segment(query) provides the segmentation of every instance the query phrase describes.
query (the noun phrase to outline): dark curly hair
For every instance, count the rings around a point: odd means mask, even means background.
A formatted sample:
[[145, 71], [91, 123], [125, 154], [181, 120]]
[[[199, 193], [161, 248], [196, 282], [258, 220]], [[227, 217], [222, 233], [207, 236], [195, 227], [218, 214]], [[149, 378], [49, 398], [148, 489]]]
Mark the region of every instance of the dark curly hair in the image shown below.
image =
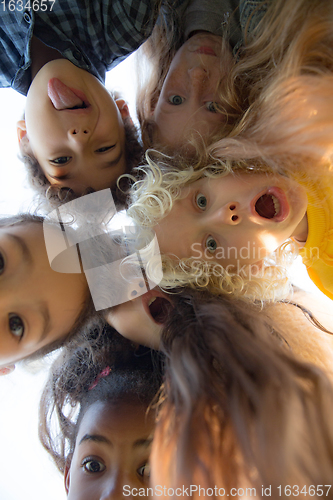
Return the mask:
[[[125, 402], [149, 407], [159, 390], [162, 380], [162, 359], [160, 354], [147, 348], [136, 346], [121, 336], [112, 328], [108, 324], [82, 334], [66, 345], [50, 370], [49, 378], [43, 391], [40, 403], [39, 436], [42, 444], [51, 456], [59, 470], [63, 473], [67, 457], [74, 451], [76, 438], [82, 418], [88, 408], [94, 403], [99, 401], [116, 403]], [[100, 379], [93, 390], [89, 390], [98, 375], [107, 367], [111, 368], [109, 375]]]

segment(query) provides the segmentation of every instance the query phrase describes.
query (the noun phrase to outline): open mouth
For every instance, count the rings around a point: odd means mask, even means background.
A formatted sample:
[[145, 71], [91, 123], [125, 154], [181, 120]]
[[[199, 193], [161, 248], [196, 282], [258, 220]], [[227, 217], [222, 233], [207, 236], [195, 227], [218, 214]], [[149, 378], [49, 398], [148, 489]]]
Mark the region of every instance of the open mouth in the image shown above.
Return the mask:
[[165, 322], [169, 314], [172, 307], [173, 307], [171, 301], [168, 299], [166, 294], [160, 291], [156, 290], [152, 290], [142, 296], [143, 303], [146, 313], [151, 317], [154, 322], [160, 325]]
[[169, 301], [167, 299], [160, 297], [153, 297], [148, 303], [148, 307], [151, 315], [153, 319], [156, 323], [163, 324], [166, 320], [168, 316], [170, 309], [171, 305]]
[[268, 219], [272, 219], [276, 216], [279, 215], [281, 207], [278, 199], [276, 196], [269, 194], [264, 194], [259, 198], [255, 204], [255, 209], [258, 214], [262, 217]]
[[65, 111], [79, 110], [79, 112], [87, 112], [91, 106], [84, 92], [80, 90], [69, 87], [65, 84], [58, 78], [51, 78], [48, 83], [48, 96], [54, 108], [60, 111], [67, 110]]
[[196, 51], [195, 49], [195, 53], [201, 54], [214, 56], [216, 57], [217, 55], [213, 49], [209, 47], [205, 46], [201, 46], [203, 47], [199, 47]]
[[254, 204], [254, 209], [255, 213], [261, 217], [269, 220], [273, 220], [277, 222], [281, 222], [288, 216], [289, 212], [289, 205], [286, 197], [284, 193], [281, 189], [277, 188], [271, 188], [258, 198], [257, 198]]
[[81, 105], [77, 105], [70, 108], [65, 108], [68, 110], [83, 109], [87, 109], [88, 107], [82, 100], [82, 104]]

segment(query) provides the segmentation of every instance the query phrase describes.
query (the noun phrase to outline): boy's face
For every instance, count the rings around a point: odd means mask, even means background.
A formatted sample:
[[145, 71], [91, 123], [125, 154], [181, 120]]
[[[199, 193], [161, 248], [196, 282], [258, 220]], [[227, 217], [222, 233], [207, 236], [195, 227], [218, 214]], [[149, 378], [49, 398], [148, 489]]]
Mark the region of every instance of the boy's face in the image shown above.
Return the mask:
[[[126, 403], [112, 404], [101, 402], [97, 402], [88, 408], [81, 422], [76, 441], [74, 454], [70, 466], [65, 469], [65, 485], [69, 500], [83, 500], [118, 499], [127, 496], [131, 498], [139, 494], [139, 489], [147, 495], [146, 489], [149, 481], [149, 468], [148, 464], [151, 445], [151, 438], [154, 428], [153, 416], [147, 416], [145, 407]], [[135, 487], [135, 493], [131, 494]]]
[[45, 248], [42, 224], [30, 222], [7, 227], [0, 227], [0, 368], [28, 356], [45, 346], [65, 336], [74, 324], [82, 309], [87, 292], [87, 285], [83, 275], [57, 273], [51, 269]]
[[158, 240], [161, 253], [169, 253], [181, 258], [191, 257], [219, 263], [228, 270], [234, 272], [237, 265], [250, 265], [258, 262], [276, 249], [292, 235], [301, 239], [307, 235], [307, 223], [306, 219], [307, 197], [305, 189], [294, 180], [280, 175], [252, 174], [230, 174], [224, 177], [200, 179], [183, 190], [181, 199], [175, 201], [170, 213], [154, 227]]
[[115, 186], [117, 178], [126, 170], [125, 149], [125, 133], [123, 119], [129, 115], [127, 105], [121, 100], [115, 102], [103, 85], [91, 74], [77, 67], [68, 61], [60, 59], [48, 63], [39, 71], [32, 83], [27, 97], [24, 121], [19, 122], [18, 128], [19, 139], [29, 140], [27, 147], [36, 158], [51, 185], [71, 188], [76, 194], [81, 194], [89, 187], [98, 190]]

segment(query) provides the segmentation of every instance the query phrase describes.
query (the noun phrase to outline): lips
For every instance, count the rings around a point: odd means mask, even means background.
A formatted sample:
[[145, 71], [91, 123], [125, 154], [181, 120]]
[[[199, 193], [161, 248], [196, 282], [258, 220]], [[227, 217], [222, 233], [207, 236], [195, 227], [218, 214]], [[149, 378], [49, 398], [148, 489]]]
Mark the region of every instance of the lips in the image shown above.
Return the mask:
[[252, 212], [256, 215], [267, 220], [271, 220], [275, 222], [281, 222], [287, 218], [289, 214], [290, 210], [289, 204], [286, 196], [283, 190], [277, 187], [273, 187], [266, 190], [254, 199], [251, 203]]
[[77, 111], [82, 112], [89, 112], [91, 106], [85, 94], [81, 91], [77, 89], [70, 88], [59, 79], [57, 78], [51, 78], [48, 83], [48, 95], [55, 109], [60, 111], [65, 110]]
[[207, 55], [213, 56], [217, 57], [221, 50], [221, 43], [220, 38], [214, 35], [206, 34], [197, 34], [192, 37], [186, 42], [188, 51], [192, 52]]
[[202, 46], [193, 52], [200, 54], [209, 55], [216, 57], [217, 57], [217, 55], [213, 49], [207, 46]]

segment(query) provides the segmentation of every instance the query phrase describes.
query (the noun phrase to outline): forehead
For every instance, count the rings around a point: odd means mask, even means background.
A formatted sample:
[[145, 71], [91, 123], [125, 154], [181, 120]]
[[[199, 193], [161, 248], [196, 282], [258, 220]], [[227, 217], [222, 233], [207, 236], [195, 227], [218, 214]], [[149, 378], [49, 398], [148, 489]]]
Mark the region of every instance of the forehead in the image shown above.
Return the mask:
[[151, 414], [147, 415], [147, 407], [137, 402], [123, 401], [119, 401], [112, 402], [109, 401], [105, 402], [99, 401], [94, 403], [88, 407], [81, 421], [79, 431], [77, 437], [77, 444], [85, 434], [107, 434], [112, 442], [133, 442], [147, 437], [153, 431], [154, 425], [154, 420]]

